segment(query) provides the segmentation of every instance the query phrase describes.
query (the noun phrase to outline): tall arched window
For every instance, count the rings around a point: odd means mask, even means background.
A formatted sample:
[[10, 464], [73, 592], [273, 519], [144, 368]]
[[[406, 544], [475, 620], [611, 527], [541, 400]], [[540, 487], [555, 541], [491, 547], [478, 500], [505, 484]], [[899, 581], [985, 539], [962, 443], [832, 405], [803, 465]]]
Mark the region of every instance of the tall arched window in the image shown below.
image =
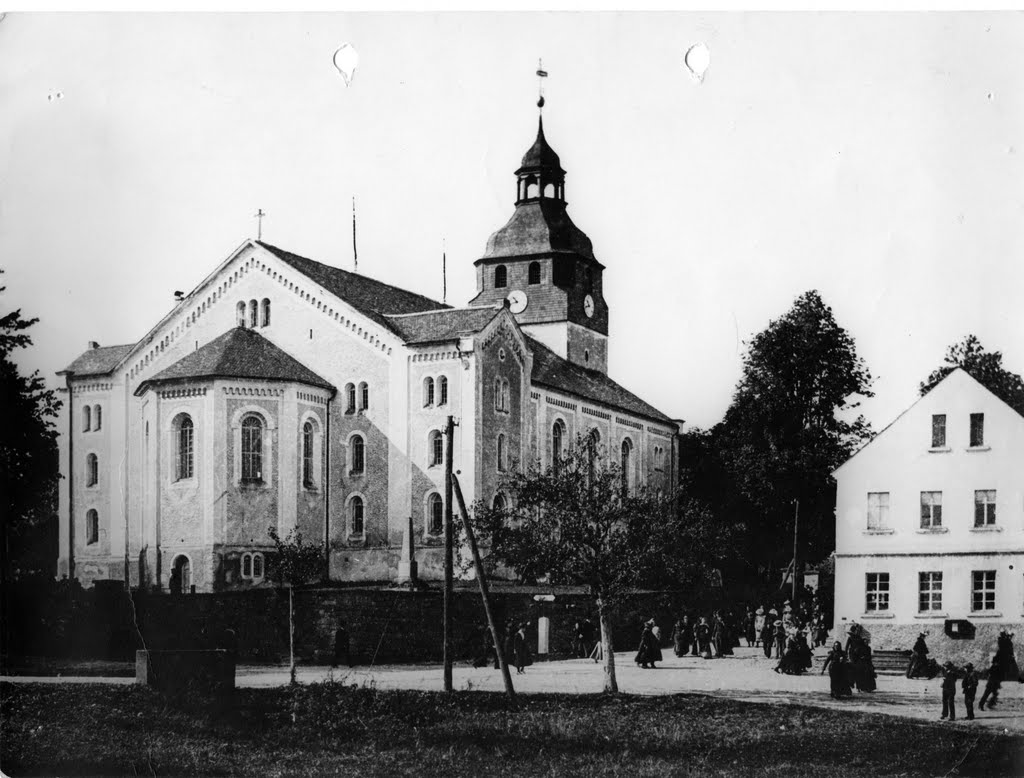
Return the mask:
[[448, 379], [444, 376], [440, 376], [437, 381], [439, 398], [438, 403], [440, 405], [445, 405], [448, 401]]
[[435, 398], [435, 384], [432, 377], [425, 377], [423, 384], [423, 403], [425, 407], [433, 405]]
[[500, 492], [495, 495], [492, 505], [493, 510], [498, 511], [503, 511], [507, 508], [507, 503], [506, 498]]
[[631, 459], [632, 445], [630, 440], [627, 438], [622, 441], [621, 448], [621, 467], [622, 489], [624, 494], [628, 494], [631, 487], [632, 477], [632, 464]]
[[350, 474], [362, 474], [365, 469], [365, 445], [362, 436], [358, 435], [354, 435], [350, 441]]
[[99, 535], [99, 529], [98, 512], [94, 509], [89, 509], [86, 515], [86, 543], [89, 545], [98, 543]]
[[510, 384], [507, 379], [503, 379], [501, 388], [502, 398], [501, 404], [503, 411], [508, 412], [510, 409]]
[[241, 427], [241, 454], [242, 458], [241, 477], [243, 483], [259, 483], [262, 479], [263, 423], [257, 416], [249, 415], [243, 421]]
[[541, 284], [541, 267], [539, 262], [533, 260], [528, 267], [528, 283], [532, 285]]
[[552, 428], [552, 467], [557, 473], [560, 468], [561, 461], [564, 456], [564, 448], [565, 426], [561, 419], [555, 421]]
[[97, 404], [93, 409], [93, 430], [100, 430], [102, 426], [102, 411], [101, 406]]
[[503, 288], [507, 287], [507, 268], [503, 265], [499, 265], [495, 268], [494, 275], [494, 284], [495, 288]]
[[236, 310], [236, 325], [239, 327], [245, 327], [246, 321], [246, 304], [243, 300], [237, 303]]
[[429, 534], [437, 535], [443, 532], [444, 526], [444, 515], [443, 502], [441, 496], [435, 492], [429, 496], [427, 506], [427, 530]]
[[346, 408], [345, 412], [348, 414], [354, 414], [356, 411], [356, 388], [354, 383], [347, 383], [345, 387]]
[[359, 396], [360, 410], [365, 411], [369, 409], [369, 393], [368, 384], [365, 382], [361, 382], [358, 387], [359, 391]]
[[363, 499], [358, 496], [351, 497], [349, 514], [350, 520], [350, 536], [362, 536], [365, 530], [364, 513], [364, 506]]
[[98, 484], [98, 458], [96, 454], [91, 453], [86, 456], [86, 486], [94, 486]]
[[506, 440], [505, 436], [502, 432], [497, 438], [496, 454], [497, 466], [498, 471], [506, 471]]
[[258, 326], [258, 306], [257, 301], [254, 299], [249, 301], [249, 328], [255, 328]]
[[302, 433], [302, 478], [303, 486], [308, 489], [314, 487], [314, 427], [311, 421], [307, 421], [303, 424]]
[[180, 414], [175, 421], [175, 446], [176, 480], [188, 479], [194, 476], [194, 429], [193, 422], [187, 414]]
[[428, 458], [429, 466], [438, 466], [443, 464], [444, 458], [444, 441], [441, 433], [435, 430], [430, 433], [429, 438], [429, 445]]
[[500, 411], [504, 410], [503, 401], [502, 381], [501, 381], [500, 377], [496, 377], [494, 384], [494, 407], [496, 411]]
[[262, 321], [261, 326], [266, 327], [270, 325], [270, 316], [271, 306], [269, 298], [264, 298], [261, 303], [262, 311]]
[[87, 432], [91, 430], [91, 423], [92, 411], [91, 406], [85, 405], [83, 408], [83, 424], [82, 431]]

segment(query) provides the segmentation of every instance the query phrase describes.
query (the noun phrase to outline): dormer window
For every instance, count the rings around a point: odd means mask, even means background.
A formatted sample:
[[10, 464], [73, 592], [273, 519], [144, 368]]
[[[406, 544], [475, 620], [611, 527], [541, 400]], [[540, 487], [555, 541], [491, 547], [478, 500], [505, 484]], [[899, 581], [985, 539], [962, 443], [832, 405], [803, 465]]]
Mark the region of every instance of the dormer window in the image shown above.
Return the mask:
[[507, 287], [507, 269], [505, 265], [500, 265], [495, 268], [494, 275], [494, 284], [495, 288], [503, 288]]

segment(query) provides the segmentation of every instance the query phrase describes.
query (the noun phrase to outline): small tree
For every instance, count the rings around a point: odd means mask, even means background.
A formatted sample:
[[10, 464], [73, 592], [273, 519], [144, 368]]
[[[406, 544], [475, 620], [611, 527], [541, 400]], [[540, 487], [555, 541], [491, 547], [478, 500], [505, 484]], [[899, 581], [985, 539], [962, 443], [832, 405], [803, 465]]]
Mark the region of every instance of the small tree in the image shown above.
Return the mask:
[[503, 507], [474, 506], [474, 522], [483, 543], [489, 543], [492, 559], [515, 570], [522, 579], [531, 580], [548, 574], [553, 582], [587, 586], [597, 602], [604, 659], [604, 690], [612, 694], [617, 691], [609, 609], [628, 592], [645, 581], [651, 571], [662, 569], [680, 529], [673, 505], [673, 494], [657, 494], [645, 488], [625, 489], [622, 474], [615, 465], [608, 465], [592, 440], [579, 439], [571, 452], [554, 466], [543, 471], [536, 467], [524, 472], [514, 472], [504, 479], [501, 488], [507, 498]]
[[294, 587], [308, 583], [317, 579], [321, 576], [323, 569], [324, 549], [323, 544], [315, 545], [305, 542], [302, 533], [297, 530], [291, 530], [285, 538], [281, 538], [276, 527], [270, 526], [267, 533], [277, 548], [271, 575], [279, 586], [288, 588], [290, 672], [290, 684], [296, 684], [296, 667], [294, 647], [294, 619], [293, 596]]
[[920, 384], [920, 395], [925, 395], [956, 368], [960, 367], [1019, 413], [1024, 415], [1024, 381], [1021, 376], [1002, 368], [1002, 352], [988, 352], [975, 335], [968, 335], [960, 342], [949, 347], [944, 358], [945, 364], [932, 372], [926, 381]]

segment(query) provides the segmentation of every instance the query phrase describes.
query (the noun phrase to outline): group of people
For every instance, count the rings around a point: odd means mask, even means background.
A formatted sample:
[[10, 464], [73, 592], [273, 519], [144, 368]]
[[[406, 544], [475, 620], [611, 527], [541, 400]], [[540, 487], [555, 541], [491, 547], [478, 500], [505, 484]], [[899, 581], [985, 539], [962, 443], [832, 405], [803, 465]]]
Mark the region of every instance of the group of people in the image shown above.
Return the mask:
[[[533, 663], [527, 632], [530, 622], [509, 620], [505, 623], [503, 644], [505, 661], [516, 668], [517, 674], [525, 674], [525, 668]], [[481, 653], [473, 662], [474, 667], [483, 667], [492, 662], [494, 669], [499, 669], [500, 665], [492, 636], [488, 627], [484, 626], [480, 631], [480, 639]]]
[[[1024, 682], [1015, 658], [1012, 641], [1013, 633], [1002, 630], [997, 639], [997, 651], [993, 656], [987, 673], [985, 687], [977, 708], [985, 711], [986, 703], [991, 710], [997, 703], [1002, 680], [1012, 680]], [[941, 719], [952, 721], [956, 719], [955, 704], [957, 679], [960, 680], [967, 720], [974, 720], [974, 702], [980, 678], [969, 661], [960, 668], [950, 661], [943, 664], [942, 701]], [[919, 668], [924, 666], [931, 670], [934, 660], [921, 661], [923, 657], [927, 657], [928, 650], [922, 633], [918, 638], [912, 653], [911, 664], [908, 670], [908, 677], [918, 677]], [[927, 675], [930, 679], [935, 675]]]
[[845, 648], [839, 641], [835, 642], [824, 663], [821, 674], [828, 672], [830, 681], [830, 694], [833, 698], [840, 699], [851, 696], [854, 688], [861, 692], [873, 692], [877, 689], [876, 680], [877, 676], [872, 659], [871, 649], [863, 630], [858, 624], [852, 623], [849, 629], [848, 638]]
[[720, 610], [714, 612], [711, 617], [701, 616], [693, 624], [687, 614], [675, 622], [672, 637], [673, 648], [676, 656], [681, 657], [688, 655], [699, 656], [706, 659], [733, 655], [733, 648], [740, 645], [738, 632], [733, 626], [728, 614]]

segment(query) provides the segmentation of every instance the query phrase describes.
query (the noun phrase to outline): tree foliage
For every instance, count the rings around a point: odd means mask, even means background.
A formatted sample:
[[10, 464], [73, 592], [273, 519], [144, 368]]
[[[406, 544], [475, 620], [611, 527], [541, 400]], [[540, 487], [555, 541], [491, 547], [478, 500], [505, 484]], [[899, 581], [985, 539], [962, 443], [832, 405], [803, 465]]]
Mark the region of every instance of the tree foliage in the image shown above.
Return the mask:
[[323, 544], [313, 544], [306, 541], [301, 531], [291, 529], [283, 539], [275, 526], [269, 526], [268, 534], [275, 546], [275, 554], [268, 573], [280, 586], [297, 586], [313, 582], [321, 578], [324, 570], [324, 556], [325, 552]]
[[[49, 572], [53, 561], [37, 539], [47, 535], [44, 525], [53, 520], [57, 509], [57, 485], [59, 480], [57, 446], [57, 432], [54, 421], [62, 404], [53, 390], [48, 389], [38, 371], [26, 376], [22, 374], [13, 359], [15, 353], [32, 345], [31, 337], [27, 332], [39, 318], [26, 319], [18, 309], [0, 317], [0, 405], [4, 410], [4, 422], [0, 427], [0, 519], [3, 527], [3, 577], [8, 579], [12, 573]], [[7, 287], [0, 287], [1, 294]]]
[[955, 369], [960, 367], [1018, 412], [1024, 415], [1024, 381], [1021, 376], [1005, 369], [1002, 365], [1002, 352], [988, 352], [975, 335], [971, 334], [948, 348], [944, 358], [944, 364], [932, 372], [920, 386], [921, 397], [926, 394]]

